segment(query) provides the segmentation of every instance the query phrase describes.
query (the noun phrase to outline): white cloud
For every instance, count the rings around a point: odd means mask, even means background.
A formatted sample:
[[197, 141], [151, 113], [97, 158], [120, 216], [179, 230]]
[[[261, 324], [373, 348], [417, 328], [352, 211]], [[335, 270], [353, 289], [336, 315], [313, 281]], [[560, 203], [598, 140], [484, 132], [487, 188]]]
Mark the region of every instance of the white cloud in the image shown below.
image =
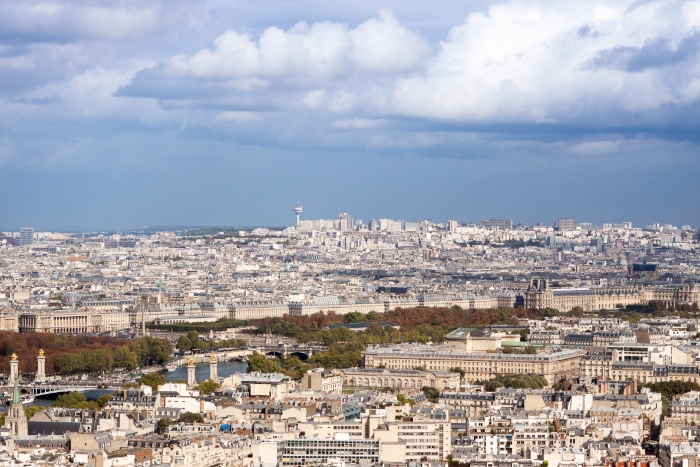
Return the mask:
[[331, 100], [329, 105], [329, 109], [334, 112], [346, 112], [350, 110], [355, 106], [357, 99], [356, 95], [352, 93], [343, 90], [339, 90]]
[[68, 37], [78, 37], [112, 39], [133, 38], [154, 29], [157, 25], [160, 14], [160, 8], [128, 6], [122, 3], [113, 7], [77, 5], [69, 2], [16, 2], [0, 1], [0, 8], [3, 12], [0, 22], [0, 26], [5, 34], [27, 35], [32, 37], [64, 40]]
[[21, 56], [17, 57], [0, 57], [0, 69], [4, 68], [20, 70], [27, 71], [34, 69], [34, 62], [31, 57], [25, 56]]
[[326, 91], [323, 89], [317, 90], [310, 91], [303, 97], [302, 104], [306, 107], [312, 109], [317, 109], [322, 105], [326, 95]]
[[612, 154], [618, 151], [623, 141], [617, 140], [613, 141], [607, 140], [603, 140], [601, 141], [594, 141], [578, 143], [571, 146], [570, 151], [575, 154], [582, 155]]
[[348, 130], [357, 129], [374, 129], [382, 127], [387, 123], [387, 120], [381, 119], [372, 119], [352, 118], [354, 119], [340, 120], [336, 120], [332, 122], [332, 127], [336, 129]]
[[257, 122], [262, 121], [262, 117], [257, 112], [243, 111], [227, 111], [219, 114], [214, 118], [214, 121], [221, 122], [233, 122], [240, 123]]
[[[412, 76], [398, 81], [393, 93], [393, 103], [386, 108], [398, 114], [441, 120], [456, 120], [478, 122], [516, 122], [535, 123], [551, 121], [568, 122], [591, 118], [619, 117], [623, 114], [642, 113], [670, 105], [688, 105], [686, 88], [700, 75], [697, 56], [679, 56], [670, 45], [665, 49], [678, 55], [672, 60], [648, 54], [636, 58], [649, 61], [638, 66], [638, 70], [612, 69], [586, 66], [596, 54], [622, 46], [644, 54], [644, 44], [651, 38], [668, 38], [674, 45], [692, 38], [693, 30], [687, 27], [675, 1], [675, 8], [656, 3], [624, 13], [631, 1], [601, 3], [530, 3], [512, 2], [491, 6], [486, 13], [471, 13], [463, 24], [452, 29], [423, 76]], [[691, 79], [677, 80], [679, 69]]]
[[214, 39], [214, 49], [203, 49], [192, 56], [180, 55], [172, 58], [168, 64], [168, 72], [176, 75], [210, 79], [236, 79], [248, 77], [270, 78], [299, 76], [315, 82], [344, 76], [349, 73], [395, 73], [415, 69], [430, 52], [430, 48], [425, 40], [401, 25], [391, 11], [382, 10], [376, 19], [367, 20], [354, 29], [349, 30], [345, 24], [324, 21], [309, 25], [302, 21], [286, 31], [275, 27], [268, 27], [256, 41], [248, 35], [229, 30]]
[[269, 26], [257, 38], [231, 29], [216, 37], [212, 46], [190, 55], [176, 55], [136, 83], [145, 85], [134, 95], [143, 95], [160, 86], [147, 84], [149, 79], [183, 80], [177, 98], [198, 100], [186, 89], [194, 82], [207, 83], [203, 88], [247, 96], [252, 105], [284, 112], [306, 111], [344, 113], [356, 118], [416, 117], [429, 120], [497, 124], [571, 124], [576, 126], [639, 125], [656, 124], [655, 110], [686, 107], [700, 99], [700, 63], [695, 52], [700, 49], [694, 37], [700, 2], [656, 1], [633, 5], [633, 0], [621, 0], [566, 3], [544, 0], [536, 2], [507, 1], [490, 5], [486, 10], [470, 13], [462, 23], [450, 29], [445, 40], [433, 48], [416, 33], [401, 25], [392, 11], [384, 10], [353, 28], [338, 22], [299, 23], [286, 30]]
[[430, 54], [430, 46], [419, 36], [400, 25], [398, 20], [390, 10], [380, 10], [377, 19], [370, 19], [361, 24], [356, 28], [349, 31], [349, 36], [352, 46], [350, 54], [359, 69], [370, 72], [398, 72], [415, 69], [423, 59]]

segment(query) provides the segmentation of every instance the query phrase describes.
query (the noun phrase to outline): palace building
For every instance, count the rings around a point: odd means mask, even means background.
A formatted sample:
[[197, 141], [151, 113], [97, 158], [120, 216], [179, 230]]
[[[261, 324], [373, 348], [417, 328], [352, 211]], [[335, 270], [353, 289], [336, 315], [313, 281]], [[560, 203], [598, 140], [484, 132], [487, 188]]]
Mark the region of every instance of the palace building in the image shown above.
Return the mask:
[[452, 368], [461, 368], [465, 373], [465, 381], [485, 380], [501, 375], [534, 373], [543, 375], [551, 384], [568, 375], [578, 374], [581, 359], [586, 352], [580, 349], [557, 350], [535, 355], [529, 354], [511, 354], [459, 351], [446, 346], [404, 345], [395, 346], [377, 346], [366, 349], [362, 354], [366, 368], [408, 369], [419, 369], [427, 371], [441, 370], [448, 371]]

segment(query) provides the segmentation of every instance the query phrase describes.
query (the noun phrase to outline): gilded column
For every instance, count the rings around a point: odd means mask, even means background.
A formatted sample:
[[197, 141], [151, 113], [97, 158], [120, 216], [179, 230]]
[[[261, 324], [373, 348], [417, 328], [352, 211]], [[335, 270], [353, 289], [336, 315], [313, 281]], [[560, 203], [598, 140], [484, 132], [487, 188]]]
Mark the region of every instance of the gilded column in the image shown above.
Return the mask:
[[13, 353], [11, 357], [11, 363], [9, 383], [12, 385], [19, 379], [19, 375], [18, 364], [19, 364], [17, 355]]
[[218, 363], [216, 357], [213, 352], [212, 354], [211, 352], [210, 369], [210, 377], [209, 379], [213, 381], [218, 381], [218, 374], [217, 369]]
[[197, 383], [195, 375], [195, 368], [194, 361], [191, 357], [188, 362], [187, 373], [187, 382], [188, 386], [195, 386]]
[[35, 379], [36, 382], [41, 382], [45, 381], [46, 377], [45, 372], [45, 363], [46, 357], [45, 357], [43, 349], [39, 349], [39, 354], [37, 358], [37, 371]]

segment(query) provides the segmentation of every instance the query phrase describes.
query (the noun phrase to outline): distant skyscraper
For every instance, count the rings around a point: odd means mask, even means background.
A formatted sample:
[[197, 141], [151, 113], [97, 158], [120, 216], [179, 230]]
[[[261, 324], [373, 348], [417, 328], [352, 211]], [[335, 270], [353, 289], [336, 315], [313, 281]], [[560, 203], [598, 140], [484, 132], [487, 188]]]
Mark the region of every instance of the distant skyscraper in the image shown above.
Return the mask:
[[369, 231], [377, 231], [378, 229], [378, 224], [376, 220], [375, 219], [371, 219], [369, 225]]
[[573, 230], [575, 229], [575, 225], [574, 220], [573, 218], [559, 218], [557, 224], [557, 230], [560, 231]]
[[353, 220], [351, 216], [347, 213], [340, 213], [339, 216], [340, 226], [339, 230], [342, 231], [348, 231], [353, 230]]
[[34, 240], [34, 229], [30, 227], [24, 227], [20, 229], [20, 245], [24, 246], [25, 245], [29, 245], [33, 244]]
[[302, 206], [297, 202], [293, 210], [296, 215], [296, 227], [299, 228], [300, 226], [300, 215], [302, 212]]

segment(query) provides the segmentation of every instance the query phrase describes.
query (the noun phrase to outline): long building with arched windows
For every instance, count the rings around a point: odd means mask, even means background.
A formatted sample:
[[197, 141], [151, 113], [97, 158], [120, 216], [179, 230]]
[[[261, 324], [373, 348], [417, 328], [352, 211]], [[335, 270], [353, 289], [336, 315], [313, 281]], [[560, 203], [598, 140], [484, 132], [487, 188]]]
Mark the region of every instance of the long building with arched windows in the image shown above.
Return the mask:
[[579, 373], [580, 360], [586, 354], [586, 350], [576, 349], [557, 350], [534, 355], [530, 354], [506, 354], [455, 350], [446, 346], [404, 345], [380, 346], [371, 347], [362, 352], [365, 368], [379, 368], [408, 370], [419, 368], [429, 371], [448, 371], [452, 368], [461, 368], [465, 374], [464, 379], [468, 382], [489, 379], [497, 376], [532, 373], [544, 376], [551, 384], [564, 377]]
[[535, 308], [540, 309], [551, 308], [563, 311], [568, 311], [575, 307], [580, 307], [584, 310], [597, 310], [601, 309], [612, 310], [621, 306], [645, 304], [654, 301], [662, 302], [666, 308], [672, 308], [679, 304], [687, 304], [700, 303], [700, 285], [696, 283], [685, 283], [681, 285], [614, 287], [552, 287], [547, 279], [532, 279], [524, 294], [524, 308]]
[[421, 388], [425, 386], [441, 389], [452, 388], [458, 387], [460, 383], [460, 374], [442, 370], [432, 371], [394, 369], [380, 368], [349, 368], [335, 371], [343, 376], [343, 383], [345, 387], [374, 387]]

